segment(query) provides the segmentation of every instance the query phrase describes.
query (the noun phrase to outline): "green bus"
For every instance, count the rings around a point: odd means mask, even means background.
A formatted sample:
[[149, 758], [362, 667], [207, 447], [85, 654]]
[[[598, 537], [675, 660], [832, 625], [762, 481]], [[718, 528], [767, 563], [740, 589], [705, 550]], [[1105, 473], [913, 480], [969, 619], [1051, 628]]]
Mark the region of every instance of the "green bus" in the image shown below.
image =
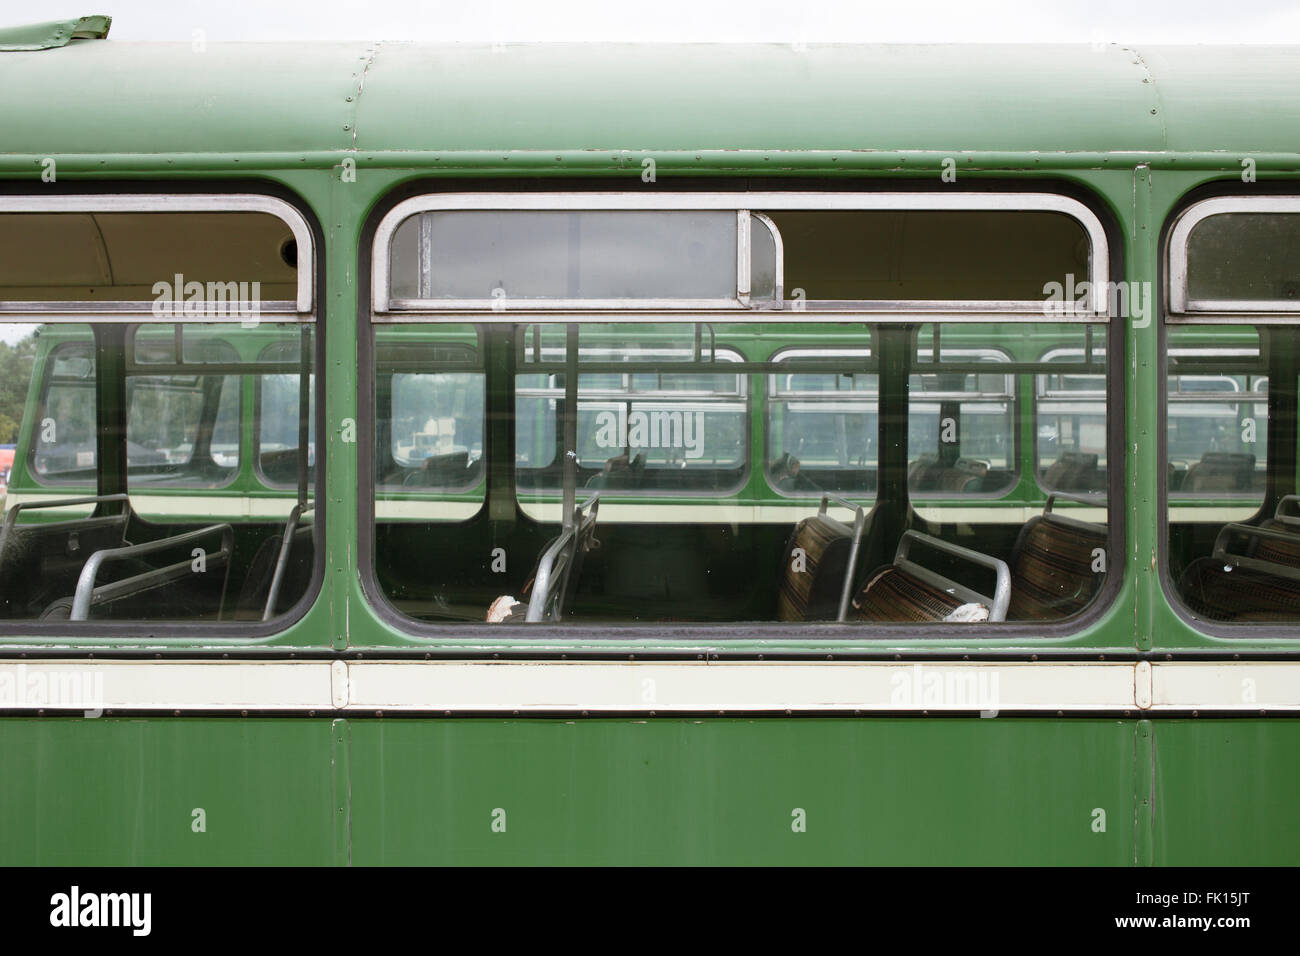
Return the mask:
[[16, 444], [0, 532], [0, 805], [1, 863], [1296, 863], [1300, 687], [1300, 171], [1297, 49], [1123, 48], [284, 45], [126, 45], [58, 24], [0, 40], [0, 77], [21, 90], [0, 160], [0, 365], [0, 421]]

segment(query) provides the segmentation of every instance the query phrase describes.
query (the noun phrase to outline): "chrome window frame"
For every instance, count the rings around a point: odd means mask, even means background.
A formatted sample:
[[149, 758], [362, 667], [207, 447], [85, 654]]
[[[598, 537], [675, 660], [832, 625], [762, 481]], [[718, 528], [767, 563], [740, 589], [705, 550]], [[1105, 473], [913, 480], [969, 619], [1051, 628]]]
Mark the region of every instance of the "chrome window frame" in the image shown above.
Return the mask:
[[[87, 213], [178, 213], [255, 212], [273, 215], [288, 225], [298, 247], [296, 299], [260, 301], [259, 313], [274, 314], [276, 322], [314, 322], [315, 249], [311, 230], [302, 214], [290, 202], [271, 196], [256, 194], [99, 194], [39, 197], [33, 196], [0, 196], [0, 213], [50, 214]], [[183, 315], [155, 315], [153, 301], [38, 301], [0, 300], [0, 317], [6, 321], [83, 322], [91, 315], [95, 322], [143, 323], [154, 322], [248, 322], [248, 314], [232, 313], [228, 307], [214, 308], [207, 302], [202, 310], [190, 311], [188, 302]]]
[[1192, 231], [1206, 219], [1219, 215], [1238, 213], [1269, 214], [1300, 214], [1300, 196], [1221, 196], [1202, 200], [1191, 205], [1179, 215], [1170, 232], [1168, 241], [1169, 305], [1168, 323], [1177, 324], [1228, 324], [1248, 316], [1251, 324], [1269, 324], [1294, 323], [1300, 310], [1300, 300], [1212, 300], [1191, 298], [1188, 289], [1188, 244]]
[[[908, 322], [945, 314], [945, 321], [1041, 321], [1046, 300], [917, 300], [842, 302], [801, 301], [795, 309], [784, 308], [783, 244], [773, 223], [759, 211], [983, 211], [1058, 212], [1072, 217], [1089, 236], [1088, 307], [1056, 318], [1058, 322], [1096, 323], [1109, 320], [1109, 245], [1099, 216], [1081, 201], [1053, 193], [824, 192], [640, 193], [623, 192], [513, 193], [470, 192], [424, 194], [397, 203], [379, 222], [372, 245], [372, 323], [443, 322], [514, 323], [519, 315], [562, 314], [571, 321], [640, 322], [693, 322], [728, 311], [750, 322], [789, 322], [791, 312], [799, 313], [800, 321], [823, 315], [843, 321], [859, 316], [864, 320]], [[734, 210], [737, 214], [737, 297], [733, 300], [630, 299], [626, 300], [395, 300], [391, 295], [391, 242], [399, 226], [409, 217], [426, 212], [475, 210], [524, 211], [667, 211]], [[755, 218], [772, 230], [777, 246], [777, 295], [767, 308], [749, 302], [751, 270], [750, 229]]]

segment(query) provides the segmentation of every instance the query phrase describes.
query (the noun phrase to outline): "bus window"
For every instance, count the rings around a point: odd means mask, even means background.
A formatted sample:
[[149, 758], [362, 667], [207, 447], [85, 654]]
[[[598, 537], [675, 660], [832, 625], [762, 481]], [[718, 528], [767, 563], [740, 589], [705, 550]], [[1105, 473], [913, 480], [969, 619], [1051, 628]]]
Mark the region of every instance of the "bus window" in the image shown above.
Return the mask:
[[[638, 210], [629, 194], [432, 194], [399, 201], [376, 226], [372, 307], [374, 438], [366, 444], [374, 481], [373, 589], [398, 613], [418, 622], [627, 624], [837, 621], [857, 625], [1062, 622], [1093, 606], [1109, 577], [1110, 511], [1105, 484], [1069, 485], [1093, 494], [1083, 500], [1038, 494], [1033, 429], [1055, 423], [1061, 435], [1047, 462], [1092, 450], [1103, 478], [1111, 437], [1105, 407], [1084, 409], [1068, 394], [1036, 422], [1034, 380], [1062, 391], [1052, 375], [1098, 379], [1105, 394], [1124, 394], [1108, 377], [1105, 304], [1089, 298], [1074, 321], [1043, 323], [1045, 285], [1085, 274], [1105, 285], [1104, 229], [1063, 197], [1038, 196], [1023, 210], [1008, 196], [964, 198], [962, 209], [936, 209], [937, 197], [915, 194], [809, 195], [810, 210], [794, 206], [803, 196], [682, 193], [683, 209]], [[1041, 359], [1049, 349], [1077, 350], [1057, 363]], [[947, 316], [952, 320], [917, 322], [917, 312]]]
[[[1085, 350], [1078, 348], [1056, 348], [1048, 351], [1041, 361], [1062, 370], [1036, 375], [1036, 410], [1035, 423], [1036, 473], [1039, 486], [1046, 493], [1057, 492], [1092, 494], [1105, 492], [1107, 475], [1107, 401], [1106, 378], [1102, 372], [1079, 368], [1080, 363], [1087, 365]], [[1092, 364], [1104, 362], [1105, 350], [1097, 347], [1092, 354]], [[1072, 364], [1075, 370], [1065, 370]]]
[[[181, 326], [185, 353], [181, 362], [175, 361], [176, 326], [171, 324], [135, 329], [132, 340], [135, 361], [129, 368], [126, 382], [128, 487], [219, 487], [235, 479], [240, 459], [241, 379], [236, 375], [201, 375], [202, 365], [239, 365], [238, 353], [228, 340], [195, 325]], [[184, 374], [148, 374], [163, 365], [187, 367]]]
[[1285, 316], [1298, 310], [1294, 242], [1300, 223], [1300, 200], [1293, 196], [1224, 197], [1200, 200], [1181, 212], [1169, 234], [1170, 308], [1165, 327], [1164, 451], [1167, 464], [1167, 583], [1175, 601], [1195, 619], [1215, 626], [1300, 623], [1300, 499], [1297, 495], [1297, 377], [1295, 357], [1300, 346], [1300, 325]]
[[[691, 361], [691, 343], [672, 329], [583, 327], [577, 364], [577, 485], [585, 490], [601, 491], [607, 499], [628, 496], [727, 493], [742, 485], [747, 472], [747, 376], [718, 370], [742, 360], [734, 349], [710, 344], [700, 362]], [[526, 373], [516, 376], [516, 470], [521, 504], [527, 513], [540, 513], [564, 482], [563, 460], [555, 443], [565, 402], [565, 352], [562, 338], [553, 346], [554, 328], [525, 325], [518, 333]], [[540, 337], [543, 347], [537, 352], [531, 344]], [[602, 371], [582, 372], [593, 365]]]
[[768, 481], [779, 493], [809, 496], [829, 492], [874, 496], [877, 476], [878, 405], [878, 376], [873, 372], [855, 370], [855, 366], [873, 368], [870, 347], [782, 350], [773, 359], [795, 369], [801, 363], [819, 362], [823, 368], [834, 364], [844, 371], [791, 371], [774, 373], [768, 377], [766, 472]]
[[1015, 378], [990, 367], [1011, 362], [1010, 356], [1001, 350], [952, 344], [990, 337], [985, 326], [961, 327], [941, 324], [941, 355], [937, 365], [934, 359], [934, 325], [920, 328], [917, 367], [927, 370], [909, 377], [909, 451], [908, 488], [915, 498], [999, 494], [1013, 488], [1020, 468], [1017, 458], [1018, 438], [1015, 420]]
[[376, 341], [376, 406], [378, 414], [375, 472], [379, 491], [377, 513], [407, 520], [462, 520], [477, 511], [484, 499], [485, 380], [476, 330], [470, 326], [394, 326], [383, 329]]
[[[308, 482], [314, 481], [316, 461], [315, 417], [310, 411], [315, 405], [315, 375], [311, 373], [310, 332], [295, 342], [280, 342], [267, 346], [257, 358], [258, 362], [279, 367], [257, 376], [257, 470], [263, 482], [272, 487], [292, 487], [300, 481], [299, 462], [301, 454], [302, 432], [305, 425], [307, 442], [306, 457]], [[303, 408], [303, 357], [306, 356], [306, 409]]]
[[[281, 482], [269, 483], [255, 466], [255, 404], [280, 391], [298, 428], [306, 430], [313, 415], [299, 415], [298, 400], [314, 374], [310, 232], [298, 212], [270, 197], [154, 196], [109, 195], [59, 200], [48, 213], [42, 197], [0, 196], [0, 244], [9, 249], [31, 244], [62, 251], [0, 264], [0, 327], [7, 373], [23, 380], [0, 389], [0, 428], [17, 421], [15, 457], [0, 525], [0, 630], [137, 634], [139, 622], [213, 625], [226, 633], [239, 622], [273, 621], [300, 605], [309, 592], [319, 553], [307, 449], [295, 439], [282, 445]], [[50, 301], [73, 303], [69, 311], [111, 317], [68, 323]]]
[[37, 413], [29, 427], [32, 477], [43, 484], [81, 486], [92, 490], [95, 485], [95, 451], [96, 411], [94, 347], [89, 326], [68, 327], [69, 339], [52, 348], [46, 361], [47, 376], [40, 395]]

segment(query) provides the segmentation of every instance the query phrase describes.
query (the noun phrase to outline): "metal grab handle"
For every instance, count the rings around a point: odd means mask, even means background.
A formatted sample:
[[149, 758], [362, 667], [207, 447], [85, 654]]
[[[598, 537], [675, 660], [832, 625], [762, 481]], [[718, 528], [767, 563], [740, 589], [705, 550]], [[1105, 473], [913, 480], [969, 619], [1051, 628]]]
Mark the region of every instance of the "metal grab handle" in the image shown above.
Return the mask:
[[271, 619], [275, 603], [278, 597], [292, 547], [298, 522], [302, 516], [314, 512], [314, 505], [296, 504], [291, 511], [285, 526], [281, 545], [263, 613], [262, 620], [267, 621]]
[[1291, 580], [1300, 580], [1300, 567], [1293, 567], [1249, 556], [1236, 554], [1228, 550], [1228, 543], [1233, 535], [1281, 541], [1300, 546], [1300, 535], [1290, 532], [1242, 524], [1233, 523], [1224, 526], [1216, 538], [1212, 556], [1216, 560], [1240, 567]]
[[93, 603], [116, 599], [183, 576], [192, 567], [189, 559], [96, 588], [94, 582], [103, 564], [154, 553], [187, 544], [217, 533], [222, 535], [221, 549], [215, 557], [219, 559], [229, 559], [233, 552], [233, 529], [230, 524], [218, 524], [171, 537], [136, 545], [97, 551], [88, 559], [79, 576], [70, 619], [74, 621], [88, 620], [90, 609]]
[[[894, 565], [903, 569], [929, 583], [962, 598], [968, 602], [976, 601], [986, 603], [990, 609], [989, 621], [1004, 621], [1008, 607], [1011, 589], [1009, 567], [1004, 561], [913, 530], [904, 531], [895, 556]], [[924, 545], [977, 565], [994, 570], [995, 574], [995, 589], [992, 598], [986, 597], [908, 559], [912, 542], [918, 542]]]
[[[533, 590], [525, 620], [529, 623], [540, 622], [544, 620], [553, 592], [557, 587], [561, 594], [568, 584], [568, 576], [583, 544], [583, 537], [589, 537], [596, 522], [599, 505], [599, 492], [591, 496], [575, 509], [574, 520], [570, 526], [564, 529], [556, 540], [541, 556], [533, 584]], [[572, 547], [572, 556], [559, 568], [560, 575], [554, 588], [552, 582], [556, 563], [567, 547]]]
[[1300, 525], [1300, 514], [1286, 514], [1284, 511], [1288, 505], [1294, 506], [1300, 511], [1300, 495], [1288, 495], [1281, 498], [1278, 503], [1275, 510], [1274, 519], [1286, 524], [1295, 526]]
[[846, 568], [836, 620], [841, 623], [846, 621], [856, 575], [856, 569], [865, 522], [865, 509], [860, 505], [856, 505], [837, 495], [827, 493], [822, 496], [818, 512], [819, 516], [828, 517], [827, 512], [829, 504], [833, 502], [839, 507], [852, 511], [854, 515], [854, 522], [850, 552]]
[[110, 495], [94, 496], [16, 503], [5, 513], [3, 527], [0, 531], [0, 555], [2, 555], [11, 530], [16, 524], [19, 513], [24, 510], [71, 506], [85, 504], [97, 504], [111, 502], [127, 502], [130, 496], [124, 493]]

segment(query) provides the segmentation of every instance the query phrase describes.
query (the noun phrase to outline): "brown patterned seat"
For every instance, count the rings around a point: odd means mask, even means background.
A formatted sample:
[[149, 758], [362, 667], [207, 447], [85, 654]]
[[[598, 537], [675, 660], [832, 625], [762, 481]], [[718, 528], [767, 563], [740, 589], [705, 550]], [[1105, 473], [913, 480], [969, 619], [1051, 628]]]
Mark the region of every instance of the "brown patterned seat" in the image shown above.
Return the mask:
[[1179, 578], [1178, 589], [1184, 601], [1193, 612], [1209, 620], [1232, 622], [1293, 621], [1300, 619], [1300, 581], [1292, 572], [1300, 568], [1300, 520], [1285, 513], [1297, 500], [1294, 495], [1279, 501], [1274, 518], [1262, 522], [1257, 528], [1247, 525], [1228, 525], [1220, 532], [1213, 555], [1192, 560]]
[[1095, 596], [1104, 580], [1104, 573], [1094, 571], [1095, 549], [1106, 547], [1108, 534], [1105, 526], [1090, 524], [1048, 512], [1030, 520], [1022, 530], [1014, 547], [1010, 564], [1012, 584], [1008, 621], [1045, 621], [1067, 617], [1083, 609]]
[[[951, 620], [974, 621], [986, 620], [999, 621], [1004, 619], [1009, 593], [1009, 568], [1001, 560], [961, 547], [936, 537], [909, 530], [902, 535], [893, 564], [878, 569], [869, 576], [854, 596], [849, 611], [849, 620], [889, 623], [921, 623]], [[949, 562], [955, 560], [967, 566], [982, 567], [986, 574], [991, 570], [996, 578], [992, 597], [988, 597], [920, 563], [911, 556], [914, 546], [919, 546], [923, 553], [938, 554]], [[981, 612], [967, 616], [950, 617], [959, 607]]]
[[1181, 575], [1178, 587], [1184, 601], [1195, 614], [1208, 620], [1231, 622], [1295, 621], [1300, 618], [1300, 582], [1249, 568], [1235, 567], [1213, 557], [1202, 557], [1191, 562]]
[[963, 599], [898, 567], [887, 565], [870, 576], [853, 599], [849, 619], [864, 621], [917, 623], [942, 621], [958, 607], [965, 603]]
[[908, 490], [923, 492], [971, 492], [979, 490], [988, 467], [986, 463], [964, 458], [959, 459], [951, 465], [940, 463], [935, 455], [927, 453], [922, 455], [908, 467]]
[[[818, 514], [798, 522], [786, 545], [783, 556], [777, 596], [777, 618], [783, 621], [836, 620], [851, 549], [853, 533], [849, 527], [823, 514]], [[796, 560], [795, 548], [802, 549], [802, 560]]]

